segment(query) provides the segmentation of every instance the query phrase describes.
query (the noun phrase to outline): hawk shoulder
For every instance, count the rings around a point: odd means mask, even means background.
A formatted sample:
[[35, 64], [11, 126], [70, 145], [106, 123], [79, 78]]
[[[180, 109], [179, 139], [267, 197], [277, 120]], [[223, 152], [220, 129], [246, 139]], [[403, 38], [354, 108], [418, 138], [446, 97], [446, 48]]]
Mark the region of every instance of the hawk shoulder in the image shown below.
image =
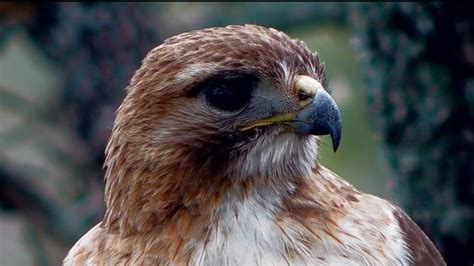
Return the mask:
[[412, 219], [403, 211], [400, 208], [396, 207], [394, 211], [394, 214], [405, 237], [405, 240], [407, 247], [411, 254], [411, 260], [414, 265], [446, 265], [442, 257], [439, 252], [435, 246], [432, 242]]

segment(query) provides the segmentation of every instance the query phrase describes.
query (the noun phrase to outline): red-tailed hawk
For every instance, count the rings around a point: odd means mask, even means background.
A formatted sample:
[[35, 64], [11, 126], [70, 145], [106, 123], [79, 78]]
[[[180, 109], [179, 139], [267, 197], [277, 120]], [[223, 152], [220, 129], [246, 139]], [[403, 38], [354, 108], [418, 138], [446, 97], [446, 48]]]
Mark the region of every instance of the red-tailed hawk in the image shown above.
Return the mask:
[[399, 208], [384, 200], [361, 192], [318, 163], [318, 135], [329, 134], [336, 150], [341, 136], [341, 119], [337, 105], [326, 90], [323, 65], [316, 54], [311, 52], [302, 41], [291, 39], [282, 32], [253, 25], [203, 29], [182, 34], [168, 39], [149, 53], [127, 87], [127, 96], [118, 110], [113, 130], [106, 151], [106, 182], [105, 199], [107, 207], [104, 219], [77, 242], [64, 261], [66, 265], [184, 265], [313, 265], [317, 264], [360, 265], [407, 265], [411, 264], [440, 265], [445, 264], [435, 247], [414, 222]]

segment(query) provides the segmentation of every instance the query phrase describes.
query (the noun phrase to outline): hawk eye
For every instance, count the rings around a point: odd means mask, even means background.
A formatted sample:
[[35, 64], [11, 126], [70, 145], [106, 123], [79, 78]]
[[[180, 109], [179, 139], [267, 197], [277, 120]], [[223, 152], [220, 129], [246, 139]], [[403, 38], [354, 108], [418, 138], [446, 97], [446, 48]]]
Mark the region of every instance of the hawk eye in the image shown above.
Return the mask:
[[240, 109], [246, 105], [250, 101], [252, 91], [255, 83], [255, 78], [248, 76], [236, 75], [224, 75], [206, 82], [204, 92], [207, 102], [212, 106], [218, 109], [226, 111], [235, 111]]

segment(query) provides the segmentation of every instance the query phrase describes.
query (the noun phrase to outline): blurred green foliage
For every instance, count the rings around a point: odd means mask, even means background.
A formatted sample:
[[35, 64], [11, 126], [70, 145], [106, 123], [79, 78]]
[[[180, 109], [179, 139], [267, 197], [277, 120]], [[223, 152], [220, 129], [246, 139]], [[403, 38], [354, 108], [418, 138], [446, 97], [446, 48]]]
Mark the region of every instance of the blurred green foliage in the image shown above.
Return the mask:
[[303, 40], [313, 51], [317, 51], [325, 65], [329, 82], [329, 87], [341, 110], [343, 122], [343, 135], [340, 147], [336, 154], [332, 150], [329, 137], [323, 137], [320, 157], [322, 164], [346, 179], [363, 191], [386, 198], [393, 198], [385, 185], [390, 177], [386, 163], [380, 156], [382, 152], [377, 145], [375, 130], [371, 126], [364, 96], [364, 85], [362, 81], [360, 68], [356, 61], [356, 56], [350, 46], [351, 33], [348, 28], [336, 25], [300, 27], [289, 32], [290, 36]]

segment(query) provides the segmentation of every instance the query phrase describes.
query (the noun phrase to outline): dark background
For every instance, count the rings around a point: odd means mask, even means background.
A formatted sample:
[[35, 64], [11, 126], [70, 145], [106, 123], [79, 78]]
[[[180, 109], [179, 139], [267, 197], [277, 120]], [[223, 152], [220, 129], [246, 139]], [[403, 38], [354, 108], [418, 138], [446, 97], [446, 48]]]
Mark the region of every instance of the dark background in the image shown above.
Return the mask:
[[112, 126], [115, 110], [124, 96], [124, 88], [147, 52], [168, 37], [186, 31], [205, 27], [247, 23], [273, 27], [302, 40], [325, 61], [333, 94], [342, 111], [344, 131], [341, 147], [334, 155], [326, 138], [323, 144], [321, 159], [324, 164], [362, 190], [390, 200], [402, 206], [438, 246], [450, 265], [472, 265], [474, 260], [474, 58], [472, 5], [464, 3], [196, 3], [90, 3], [0, 3], [0, 265], [58, 265], [75, 241], [100, 220], [104, 212], [102, 170], [104, 148]]

